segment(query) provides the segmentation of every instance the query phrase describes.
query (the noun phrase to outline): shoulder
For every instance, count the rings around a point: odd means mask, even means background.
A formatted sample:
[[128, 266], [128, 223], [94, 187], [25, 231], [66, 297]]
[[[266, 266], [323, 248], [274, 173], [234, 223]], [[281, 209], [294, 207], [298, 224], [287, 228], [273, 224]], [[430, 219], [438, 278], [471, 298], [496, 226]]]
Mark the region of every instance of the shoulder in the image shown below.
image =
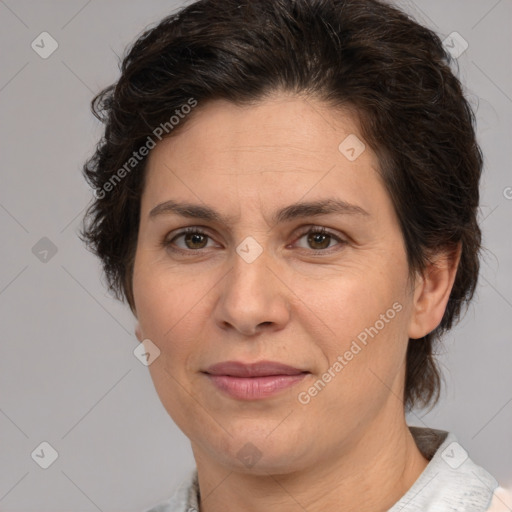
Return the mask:
[[498, 485], [493, 494], [492, 499], [490, 506], [487, 510], [487, 512], [510, 512], [512, 509], [512, 492]]
[[[499, 485], [497, 481], [491, 474], [474, 462], [454, 434], [446, 431], [416, 427], [409, 427], [419, 449], [429, 461], [428, 465], [407, 493], [387, 512], [511, 512], [512, 508], [507, 508], [507, 502], [502, 497], [506, 491], [498, 491]], [[492, 506], [496, 507], [505, 506], [505, 508], [488, 508]]]

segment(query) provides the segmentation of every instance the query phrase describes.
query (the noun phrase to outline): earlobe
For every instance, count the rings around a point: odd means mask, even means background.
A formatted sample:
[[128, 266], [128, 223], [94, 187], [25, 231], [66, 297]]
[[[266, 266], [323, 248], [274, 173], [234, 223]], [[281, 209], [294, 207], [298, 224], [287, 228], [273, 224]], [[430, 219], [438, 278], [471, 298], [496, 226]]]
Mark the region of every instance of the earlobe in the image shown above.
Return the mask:
[[144, 338], [143, 337], [140, 325], [137, 321], [137, 323], [135, 327], [135, 334], [139, 342], [142, 342]]
[[440, 323], [444, 314], [456, 276], [461, 253], [460, 243], [456, 248], [442, 252], [435, 256], [418, 278], [414, 293], [413, 308], [409, 328], [409, 338], [416, 339], [424, 337], [435, 329]]

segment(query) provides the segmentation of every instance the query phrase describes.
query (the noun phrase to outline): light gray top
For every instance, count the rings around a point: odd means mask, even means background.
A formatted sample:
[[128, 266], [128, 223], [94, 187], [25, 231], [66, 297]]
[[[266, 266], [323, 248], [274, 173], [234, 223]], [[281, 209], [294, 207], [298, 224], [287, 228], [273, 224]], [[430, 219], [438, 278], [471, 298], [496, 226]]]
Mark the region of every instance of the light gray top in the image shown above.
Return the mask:
[[[473, 462], [464, 449], [457, 441], [455, 435], [446, 431], [410, 426], [409, 428], [419, 449], [430, 462], [412, 486], [388, 512], [484, 512], [489, 510], [495, 491], [499, 486], [495, 478], [484, 469]], [[199, 512], [199, 490], [196, 470], [194, 470], [176, 491], [173, 497], [144, 512]]]

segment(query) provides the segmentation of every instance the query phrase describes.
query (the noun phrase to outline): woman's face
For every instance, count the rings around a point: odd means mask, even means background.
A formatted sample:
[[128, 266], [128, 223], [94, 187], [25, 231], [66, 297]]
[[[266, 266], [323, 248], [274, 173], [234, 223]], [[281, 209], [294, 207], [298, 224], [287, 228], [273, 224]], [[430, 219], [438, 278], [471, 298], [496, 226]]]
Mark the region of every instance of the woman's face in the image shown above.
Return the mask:
[[[133, 286], [139, 340], [149, 339], [161, 352], [148, 368], [164, 408], [191, 441], [196, 459], [212, 460], [230, 470], [283, 473], [318, 464], [348, 452], [371, 429], [377, 431], [403, 419], [402, 403], [406, 348], [411, 329], [413, 293], [408, 278], [407, 258], [400, 228], [389, 197], [377, 173], [378, 162], [350, 115], [295, 96], [277, 95], [254, 106], [242, 108], [221, 100], [199, 105], [183, 131], [158, 143], [149, 156], [134, 269]], [[264, 361], [290, 366], [292, 370], [263, 364], [258, 377], [242, 366], [210, 367], [222, 362], [256, 363]], [[171, 208], [169, 201], [192, 208]]]

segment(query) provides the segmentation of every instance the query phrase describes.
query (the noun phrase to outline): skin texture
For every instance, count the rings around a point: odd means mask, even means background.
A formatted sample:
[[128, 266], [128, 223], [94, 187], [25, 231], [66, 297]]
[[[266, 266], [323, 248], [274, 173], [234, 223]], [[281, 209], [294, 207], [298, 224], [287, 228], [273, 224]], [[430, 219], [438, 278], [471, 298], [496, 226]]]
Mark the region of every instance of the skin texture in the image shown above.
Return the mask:
[[[406, 253], [396, 214], [377, 171], [378, 160], [369, 146], [352, 162], [337, 148], [350, 133], [362, 140], [356, 119], [347, 111], [335, 111], [313, 99], [280, 93], [244, 108], [219, 99], [199, 106], [183, 130], [159, 143], [149, 155], [133, 280], [138, 340], [150, 339], [162, 353], [148, 368], [163, 406], [190, 440], [198, 469], [202, 512], [233, 510], [260, 511], [332, 510], [359, 511], [387, 510], [406, 492], [427, 465], [407, 428], [402, 401], [408, 338], [422, 338], [440, 323], [454, 279], [459, 255], [438, 255], [437, 264], [413, 282], [409, 281]], [[300, 383], [267, 399], [252, 401], [235, 400], [219, 391], [202, 372], [212, 364], [229, 360], [252, 362], [270, 359], [311, 372]], [[300, 201], [314, 201], [329, 198], [340, 199], [364, 209], [369, 215], [334, 213], [276, 223], [271, 220], [274, 211]], [[307, 391], [348, 349], [361, 332], [374, 325], [396, 302], [402, 307], [361, 349], [306, 405], [298, 401], [298, 393]], [[150, 217], [149, 212], [157, 205], [171, 199], [210, 207], [231, 218], [229, 224], [182, 217], [171, 213]], [[264, 251], [249, 264], [235, 250], [247, 236], [254, 238]], [[180, 228], [195, 227], [208, 237], [191, 239], [176, 237]], [[250, 467], [237, 453], [248, 443], [257, 462]], [[308, 229], [323, 226], [333, 237], [308, 238]], [[180, 247], [186, 254], [171, 251]]]

